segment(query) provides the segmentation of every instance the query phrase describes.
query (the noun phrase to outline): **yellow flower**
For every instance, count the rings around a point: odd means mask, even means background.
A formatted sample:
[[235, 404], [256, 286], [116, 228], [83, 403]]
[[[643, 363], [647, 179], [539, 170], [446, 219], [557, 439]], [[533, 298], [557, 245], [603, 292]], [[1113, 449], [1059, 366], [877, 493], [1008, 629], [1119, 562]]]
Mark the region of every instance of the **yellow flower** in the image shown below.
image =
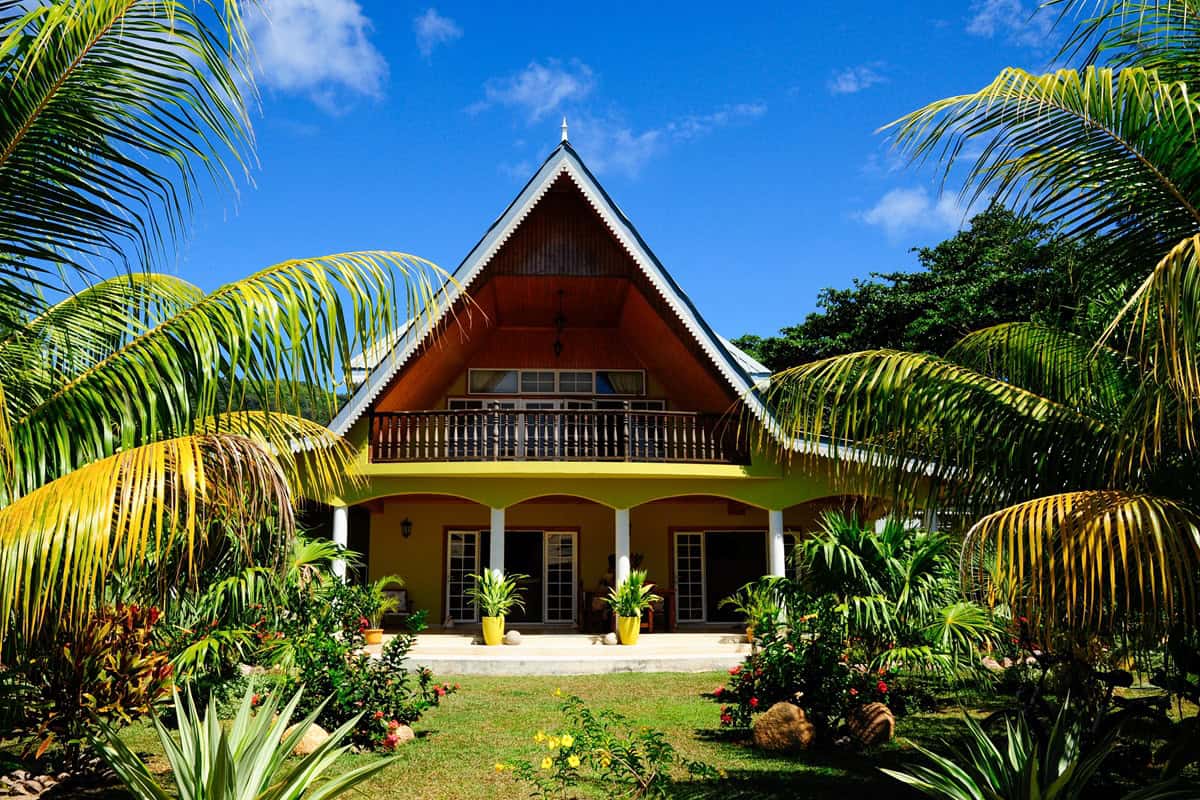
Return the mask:
[[542, 730], [538, 730], [534, 737], [534, 741], [539, 744], [546, 740], [546, 735]]
[[562, 693], [561, 688], [556, 688], [553, 693], [553, 696], [557, 697], [561, 697]]
[[550, 770], [552, 766], [553, 762], [550, 757], [544, 757], [541, 763], [541, 770]]
[[553, 736], [548, 737], [548, 746], [551, 751], [556, 750], [560, 747], [561, 741], [559, 737]]
[[498, 773], [502, 772], [506, 769], [506, 765], [502, 763], [498, 762], [494, 764], [494, 770]]
[[611, 758], [605, 757], [601, 759], [601, 763], [602, 767], [607, 768], [611, 765]]
[[568, 763], [570, 767], [575, 768], [579, 767], [581, 762], [578, 756], [574, 755], [570, 755], [568, 758]]
[[561, 737], [561, 744], [563, 748], [569, 748], [573, 745], [574, 741], [573, 736], [569, 734], [563, 734]]
[[727, 773], [724, 769], [718, 768], [717, 773], [719, 777], [723, 779], [727, 777]]

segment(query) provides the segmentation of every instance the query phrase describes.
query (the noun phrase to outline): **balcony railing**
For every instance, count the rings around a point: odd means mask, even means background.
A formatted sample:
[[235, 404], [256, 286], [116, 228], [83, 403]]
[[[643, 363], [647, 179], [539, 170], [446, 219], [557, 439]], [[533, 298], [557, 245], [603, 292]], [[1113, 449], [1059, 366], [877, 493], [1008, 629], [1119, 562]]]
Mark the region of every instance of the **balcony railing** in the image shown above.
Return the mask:
[[371, 461], [376, 462], [484, 461], [615, 461], [741, 464], [750, 463], [744, 435], [739, 436], [737, 420], [726, 416], [678, 412], [609, 410], [453, 410], [449, 411], [375, 412], [371, 419]]

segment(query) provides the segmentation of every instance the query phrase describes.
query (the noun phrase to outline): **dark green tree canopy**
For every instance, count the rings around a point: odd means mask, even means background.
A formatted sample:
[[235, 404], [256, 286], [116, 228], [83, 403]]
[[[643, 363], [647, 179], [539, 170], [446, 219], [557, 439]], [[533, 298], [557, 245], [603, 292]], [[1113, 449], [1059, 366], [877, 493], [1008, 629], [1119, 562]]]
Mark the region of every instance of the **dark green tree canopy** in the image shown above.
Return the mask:
[[734, 342], [775, 371], [822, 358], [881, 347], [943, 355], [963, 334], [1002, 322], [1035, 321], [1050, 325], [1066, 324], [1078, 309], [1086, 289], [1084, 276], [1093, 274], [1095, 247], [1054, 236], [1050, 227], [1029, 220], [998, 204], [973, 217], [968, 228], [933, 247], [915, 248], [921, 269], [911, 272], [873, 272], [868, 280], [855, 279], [850, 289], [824, 288], [817, 299], [820, 310], [809, 314], [802, 323], [782, 329], [777, 337], [745, 335]]

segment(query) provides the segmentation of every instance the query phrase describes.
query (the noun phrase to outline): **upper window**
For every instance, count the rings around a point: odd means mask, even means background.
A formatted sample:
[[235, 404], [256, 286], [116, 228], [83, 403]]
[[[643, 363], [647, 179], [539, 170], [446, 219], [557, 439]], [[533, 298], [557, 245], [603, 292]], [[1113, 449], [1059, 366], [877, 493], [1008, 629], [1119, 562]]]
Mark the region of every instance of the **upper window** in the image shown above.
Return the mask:
[[468, 394], [510, 395], [547, 395], [558, 394], [624, 396], [643, 396], [646, 392], [646, 381], [644, 372], [633, 370], [559, 370], [470, 369], [468, 375]]
[[593, 392], [593, 373], [589, 371], [578, 371], [568, 372], [564, 371], [559, 374], [559, 392], [564, 393], [587, 393], [589, 394]]
[[518, 392], [518, 372], [514, 370], [469, 370], [469, 392], [480, 394], [514, 394]]
[[644, 373], [637, 371], [596, 371], [596, 394], [633, 395], [643, 395], [645, 391]]

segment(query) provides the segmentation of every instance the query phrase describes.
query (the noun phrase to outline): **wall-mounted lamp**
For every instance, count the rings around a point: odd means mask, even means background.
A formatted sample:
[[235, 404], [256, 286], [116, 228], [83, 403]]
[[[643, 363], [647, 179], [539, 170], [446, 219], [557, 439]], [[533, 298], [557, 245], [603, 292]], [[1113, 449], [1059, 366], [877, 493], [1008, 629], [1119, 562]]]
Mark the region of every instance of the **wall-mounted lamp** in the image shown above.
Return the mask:
[[403, 538], [407, 539], [412, 535], [413, 523], [407, 516], [401, 523], [401, 533]]

